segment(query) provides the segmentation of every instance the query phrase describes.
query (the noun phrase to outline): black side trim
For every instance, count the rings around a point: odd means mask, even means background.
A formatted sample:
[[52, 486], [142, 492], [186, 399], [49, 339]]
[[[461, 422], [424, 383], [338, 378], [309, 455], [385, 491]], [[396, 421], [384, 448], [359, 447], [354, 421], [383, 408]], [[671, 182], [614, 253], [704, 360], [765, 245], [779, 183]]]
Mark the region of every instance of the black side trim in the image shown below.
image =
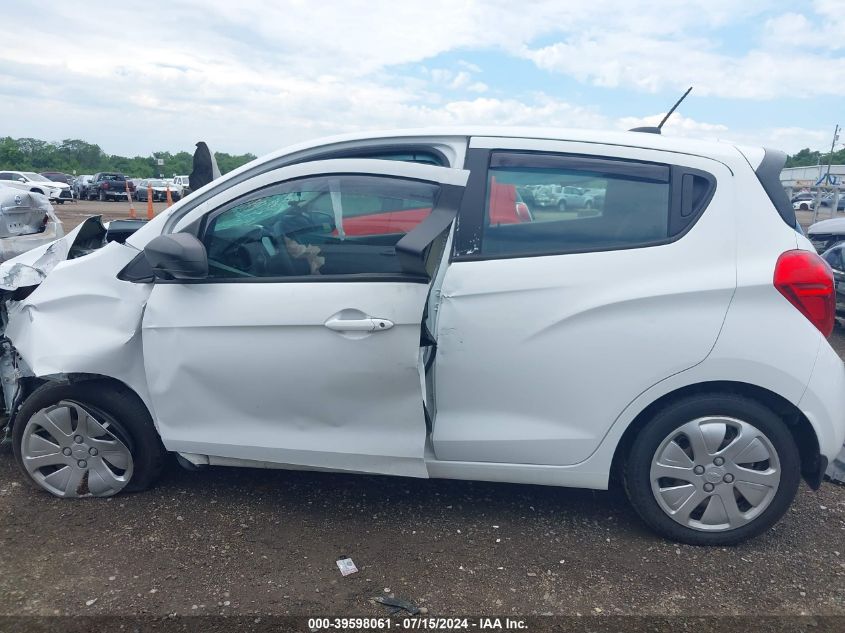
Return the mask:
[[825, 475], [829, 463], [827, 457], [821, 455], [817, 455], [812, 468], [804, 471], [804, 478], [808, 485], [814, 490], [818, 490], [820, 487]]
[[716, 178], [711, 174], [702, 170], [672, 165], [670, 214], [669, 219], [669, 234], [673, 239], [682, 236], [697, 220], [710, 203], [716, 191]]
[[415, 283], [428, 284], [430, 278], [399, 273], [355, 273], [351, 274], [323, 275], [286, 276], [268, 277], [237, 277], [221, 279], [211, 277], [197, 280], [167, 280], [159, 278], [154, 279], [156, 284], [220, 284], [243, 283], [294, 283], [373, 282]]
[[522, 151], [518, 152], [496, 151], [492, 156], [490, 163], [490, 168], [517, 167], [544, 168], [557, 168], [584, 171], [604, 175], [620, 175], [626, 178], [664, 183], [669, 182], [670, 170], [666, 164], [654, 163], [633, 160], [570, 154]]
[[794, 229], [798, 225], [793, 207], [780, 181], [780, 174], [784, 167], [787, 156], [783, 151], [768, 148], [764, 148], [765, 155], [762, 162], [755, 172], [763, 188], [777, 211], [787, 225]]
[[429, 250], [437, 238], [447, 231], [455, 219], [463, 192], [463, 187], [443, 185], [436, 205], [431, 214], [410, 232], [400, 239], [395, 248], [402, 271], [413, 276], [431, 276], [427, 264]]
[[487, 149], [469, 148], [466, 155], [464, 169], [470, 172], [468, 182], [464, 192], [459, 214], [457, 218], [451, 256], [451, 260], [461, 259], [476, 256], [480, 253], [486, 198], [487, 180], [491, 151]]
[[[386, 156], [402, 154], [427, 155], [438, 165], [444, 167], [450, 167], [449, 162], [445, 154], [433, 147], [423, 144], [396, 144], [396, 145], [350, 148], [339, 150], [331, 150], [314, 156], [305, 160], [299, 160], [294, 162], [309, 162], [319, 160], [324, 160], [344, 158], [362, 158], [398, 160], [394, 158], [383, 158]], [[421, 162], [413, 159], [411, 162]]]
[[136, 283], [149, 283], [155, 281], [155, 276], [152, 268], [143, 251], [141, 251], [118, 273], [117, 278], [122, 281], [126, 281]]

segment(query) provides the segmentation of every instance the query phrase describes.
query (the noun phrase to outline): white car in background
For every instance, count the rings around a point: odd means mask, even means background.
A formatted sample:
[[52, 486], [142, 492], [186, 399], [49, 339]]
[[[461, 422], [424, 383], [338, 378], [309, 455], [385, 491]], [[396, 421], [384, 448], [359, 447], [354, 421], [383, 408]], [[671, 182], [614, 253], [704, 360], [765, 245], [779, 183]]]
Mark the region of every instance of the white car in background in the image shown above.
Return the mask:
[[8, 260], [37, 247], [49, 245], [64, 235], [62, 223], [54, 213], [51, 205], [46, 197], [37, 193], [22, 191], [18, 188], [6, 186], [0, 181], [0, 261]]
[[179, 176], [175, 176], [170, 180], [174, 188], [178, 191], [180, 196], [184, 197], [190, 193], [190, 180], [189, 176], [185, 175], [181, 175]]
[[[835, 307], [833, 274], [802, 233], [778, 177], [787, 157], [781, 152], [637, 132], [469, 128], [349, 135], [293, 146], [231, 171], [159, 214], [122, 242], [105, 243], [105, 230], [92, 218], [54, 246], [0, 265], [7, 314], [0, 377], [14, 454], [28, 482], [58, 497], [105, 496], [152, 486], [169, 450], [191, 465], [291, 468], [608, 489], [619, 482], [642, 520], [668, 538], [699, 545], [736, 543], [766, 531], [786, 513], [804, 479], [816, 489], [845, 442], [845, 367], [829, 343]], [[517, 187], [581, 181], [605, 198], [591, 213], [516, 213]], [[28, 270], [41, 284], [20, 280]]]
[[55, 182], [35, 172], [5, 171], [0, 171], [0, 185], [16, 188], [25, 191], [37, 193], [44, 195], [52, 202], [57, 202], [61, 203], [73, 199], [70, 185], [64, 182]]

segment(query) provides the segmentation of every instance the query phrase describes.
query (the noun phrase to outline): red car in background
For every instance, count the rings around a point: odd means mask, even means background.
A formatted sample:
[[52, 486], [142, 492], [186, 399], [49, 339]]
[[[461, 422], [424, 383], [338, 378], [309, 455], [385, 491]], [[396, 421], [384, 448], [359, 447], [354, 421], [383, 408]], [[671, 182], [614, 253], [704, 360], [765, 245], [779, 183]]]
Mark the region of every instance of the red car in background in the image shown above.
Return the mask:
[[[359, 236], [406, 233], [412, 230], [430, 214], [431, 207], [397, 210], [344, 218], [343, 223], [344, 233], [349, 236]], [[490, 193], [488, 225], [514, 224], [533, 221], [533, 217], [529, 208], [522, 200], [514, 185], [499, 183], [493, 177], [490, 187]], [[332, 233], [337, 234], [337, 229]]]

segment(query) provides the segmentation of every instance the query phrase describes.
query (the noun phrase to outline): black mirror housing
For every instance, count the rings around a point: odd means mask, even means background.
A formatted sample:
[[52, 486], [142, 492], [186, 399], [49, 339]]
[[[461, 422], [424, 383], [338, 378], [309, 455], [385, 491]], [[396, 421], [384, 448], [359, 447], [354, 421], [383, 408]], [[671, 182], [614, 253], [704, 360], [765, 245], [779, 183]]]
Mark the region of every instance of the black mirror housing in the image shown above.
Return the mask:
[[150, 241], [144, 249], [144, 254], [157, 279], [166, 280], [192, 280], [205, 279], [208, 275], [208, 261], [206, 249], [200, 240], [188, 233], [173, 233], [159, 236]]

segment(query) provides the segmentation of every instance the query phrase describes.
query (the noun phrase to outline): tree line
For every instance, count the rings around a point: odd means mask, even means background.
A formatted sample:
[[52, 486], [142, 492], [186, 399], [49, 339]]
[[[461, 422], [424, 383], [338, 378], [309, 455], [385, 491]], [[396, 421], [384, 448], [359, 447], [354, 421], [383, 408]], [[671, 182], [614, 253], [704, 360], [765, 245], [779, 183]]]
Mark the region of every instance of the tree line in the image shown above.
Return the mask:
[[829, 161], [833, 164], [838, 165], [845, 164], [845, 148], [834, 152], [832, 155], [828, 152], [823, 152], [805, 148], [787, 158], [786, 167], [800, 167], [815, 166], [819, 164], [827, 165]]
[[[156, 177], [161, 174], [167, 177], [191, 173], [194, 153], [185, 151], [174, 153], [162, 151], [150, 156], [126, 157], [105, 152], [97, 145], [77, 139], [66, 139], [60, 142], [50, 142], [32, 138], [19, 138], [5, 137], [0, 140], [0, 170], [27, 171], [39, 172], [48, 171], [58, 171], [73, 175], [90, 174], [102, 171], [117, 171], [132, 177]], [[226, 173], [256, 158], [252, 153], [233, 155], [221, 152], [214, 152], [221, 173]], [[163, 159], [163, 165], [157, 165], [157, 159]]]
[[[174, 154], [169, 152], [156, 152], [151, 156], [127, 157], [107, 154], [97, 145], [77, 139], [66, 139], [60, 142], [49, 142], [37, 139], [4, 137], [0, 141], [0, 169], [19, 171], [59, 171], [70, 174], [91, 174], [101, 171], [118, 171], [133, 177], [153, 177], [162, 174], [167, 178], [177, 174], [189, 174], [192, 169], [192, 152], [182, 151]], [[828, 163], [829, 153], [805, 148], [787, 158], [786, 167], [811, 166]], [[226, 173], [256, 158], [252, 153], [233, 155], [221, 152], [214, 152], [221, 172]], [[832, 164], [845, 164], [845, 148], [832, 153]], [[156, 159], [162, 159], [165, 164], [158, 166]]]

